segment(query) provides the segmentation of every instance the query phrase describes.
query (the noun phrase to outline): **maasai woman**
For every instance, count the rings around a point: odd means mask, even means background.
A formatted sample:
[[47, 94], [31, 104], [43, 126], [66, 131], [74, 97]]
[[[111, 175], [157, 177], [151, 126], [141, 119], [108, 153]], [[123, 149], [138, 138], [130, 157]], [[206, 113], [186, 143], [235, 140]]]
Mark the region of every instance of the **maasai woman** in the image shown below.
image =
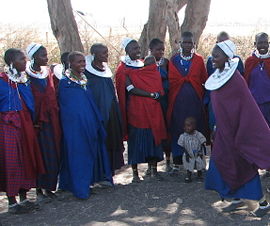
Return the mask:
[[256, 50], [253, 53], [245, 62], [245, 78], [248, 82], [248, 86], [252, 94], [262, 113], [269, 126], [270, 126], [270, 64], [269, 43], [269, 39], [267, 33], [260, 33], [256, 35], [254, 45], [256, 46]]
[[157, 162], [163, 160], [163, 154], [161, 146], [161, 141], [166, 138], [166, 130], [160, 103], [157, 101], [163, 91], [162, 87], [161, 78], [158, 72], [156, 65], [150, 65], [143, 68], [144, 64], [139, 60], [140, 54], [140, 47], [137, 41], [132, 39], [126, 38], [123, 42], [123, 46], [126, 52], [126, 56], [122, 58], [122, 61], [118, 67], [116, 73], [116, 84], [123, 121], [125, 135], [128, 135], [128, 163], [132, 165], [133, 173], [133, 182], [139, 182], [140, 180], [138, 173], [137, 164], [149, 162], [152, 166], [151, 171], [151, 176], [158, 179], [160, 178], [156, 169]]
[[[60, 145], [61, 133], [59, 119], [59, 112], [53, 80], [53, 76], [50, 70], [47, 66], [48, 61], [46, 48], [39, 44], [33, 43], [27, 47], [27, 54], [31, 61], [26, 68], [26, 73], [30, 76], [31, 86], [35, 102], [35, 112], [36, 112], [34, 124], [40, 147], [45, 165], [46, 173], [38, 178], [37, 187], [38, 187], [37, 192], [38, 199], [41, 201], [46, 198], [50, 197], [51, 198], [56, 197], [52, 191], [56, 190], [60, 161]], [[44, 195], [42, 189], [46, 190]]]
[[107, 138], [106, 142], [107, 146], [107, 150], [110, 158], [110, 163], [113, 174], [116, 169], [120, 169], [124, 165], [123, 154], [124, 149], [123, 142], [122, 124], [119, 106], [118, 102], [116, 97], [115, 90], [112, 80], [112, 73], [110, 69], [106, 63], [108, 60], [108, 49], [105, 45], [101, 44], [93, 44], [90, 50], [91, 55], [86, 57], [86, 69], [85, 74], [88, 80], [88, 85], [91, 89], [95, 102], [101, 112], [104, 123], [104, 127], [107, 132]]
[[232, 198], [234, 199], [230, 205], [223, 210], [225, 211], [232, 211], [243, 205], [241, 199], [259, 200], [259, 208], [253, 214], [260, 217], [266, 213], [270, 208], [270, 206], [263, 196], [258, 168], [265, 169], [270, 169], [270, 130], [261, 113], [244, 80], [238, 70], [236, 70], [238, 63], [238, 58], [233, 58], [236, 47], [232, 41], [228, 40], [216, 44], [212, 52], [214, 66], [218, 69], [208, 79], [204, 87], [211, 91], [211, 98], [216, 119], [216, 124], [217, 128], [214, 141], [210, 164], [206, 179], [206, 188], [217, 191], [222, 198]]
[[105, 141], [106, 141], [106, 136], [102, 120], [101, 115], [95, 103], [90, 89], [87, 85], [87, 79], [84, 74], [85, 66], [85, 59], [83, 54], [79, 52], [71, 52], [69, 55], [70, 68], [65, 73], [66, 77], [60, 80], [59, 87], [59, 100], [61, 121], [63, 130], [63, 164], [60, 173], [60, 177], [59, 188], [63, 190], [67, 190], [73, 193], [77, 198], [86, 199], [90, 196], [90, 187], [94, 182], [105, 181], [112, 183], [112, 178]]
[[[211, 132], [213, 132], [215, 125], [215, 117], [212, 108], [212, 106], [210, 98], [210, 91], [206, 91], [206, 94], [204, 99], [204, 103], [207, 105], [208, 109], [208, 123], [210, 131]], [[209, 76], [214, 73], [214, 71], [217, 69], [213, 67], [213, 60], [212, 56], [209, 56], [207, 60], [206, 67], [208, 75]], [[223, 31], [224, 32], [220, 32], [217, 37], [216, 43], [231, 39], [228, 33]], [[234, 57], [236, 57], [239, 59], [237, 69], [240, 73], [242, 75], [244, 75], [244, 67], [243, 62], [239, 56], [235, 55]]]
[[[6, 192], [9, 204], [8, 212], [18, 214], [27, 212], [35, 205], [26, 199], [26, 192], [30, 189], [36, 186], [37, 175], [44, 173], [44, 169], [42, 157], [35, 134], [32, 119], [34, 115], [34, 101], [28, 79], [24, 72], [26, 67], [26, 58], [23, 52], [19, 49], [10, 49], [5, 52], [4, 59], [8, 66], [5, 71], [6, 72], [0, 74], [0, 191]], [[20, 204], [18, 204], [15, 197], [19, 194], [20, 196]]]
[[[164, 54], [165, 48], [164, 42], [159, 39], [155, 38], [149, 43], [150, 54], [154, 56], [157, 62], [158, 72], [159, 70], [162, 81], [162, 84], [164, 92], [164, 94], [160, 99], [160, 101], [162, 109], [165, 122], [166, 122], [166, 117], [168, 106], [168, 94], [169, 90], [168, 71], [168, 63], [169, 63], [168, 59], [164, 58]], [[163, 151], [165, 152], [166, 158], [166, 170], [168, 173], [171, 169], [170, 162], [170, 155], [171, 149], [169, 140], [166, 140], [162, 142]]]
[[202, 99], [204, 92], [203, 84], [206, 80], [207, 76], [203, 58], [194, 52], [194, 48], [195, 44], [193, 38], [193, 34], [190, 32], [183, 32], [181, 36], [180, 47], [180, 51], [172, 57], [169, 63], [169, 88], [170, 86], [169, 95], [169, 103], [167, 115], [169, 129], [172, 141], [172, 152], [174, 163], [174, 168], [172, 172], [176, 172], [179, 171], [179, 166], [182, 162], [183, 151], [177, 143], [178, 138], [184, 131], [184, 120], [188, 117], [194, 117], [197, 123], [197, 128], [199, 132], [204, 133], [205, 121]]

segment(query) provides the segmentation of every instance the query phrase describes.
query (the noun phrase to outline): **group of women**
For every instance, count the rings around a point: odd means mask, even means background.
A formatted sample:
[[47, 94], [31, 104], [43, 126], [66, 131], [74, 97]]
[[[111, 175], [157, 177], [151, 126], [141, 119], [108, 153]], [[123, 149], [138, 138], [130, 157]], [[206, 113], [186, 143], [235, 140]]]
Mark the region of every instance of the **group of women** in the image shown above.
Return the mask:
[[[226, 208], [231, 212], [240, 206], [242, 198], [260, 200], [259, 208], [253, 213], [258, 216], [264, 215], [270, 206], [263, 197], [257, 168], [270, 169], [269, 152], [270, 143], [269, 134], [269, 98], [267, 85], [270, 81], [268, 45], [268, 36], [264, 33], [257, 34], [255, 44], [257, 50], [246, 62], [246, 76], [251, 93], [239, 72], [239, 58], [235, 57], [235, 46], [224, 31], [219, 36], [206, 69], [203, 58], [196, 51], [192, 32], [183, 32], [180, 39], [180, 50], [169, 60], [164, 57], [164, 43], [158, 39], [153, 39], [149, 44], [150, 55], [141, 61], [140, 46], [136, 40], [128, 38], [123, 40], [122, 46], [126, 53], [116, 70], [114, 87], [113, 74], [107, 64], [108, 58], [108, 48], [102, 44], [93, 44], [90, 50], [90, 55], [86, 56], [80, 52], [63, 53], [61, 57], [62, 65], [49, 67], [46, 47], [32, 42], [25, 51], [30, 61], [26, 62], [26, 57], [22, 50], [13, 48], [6, 51], [4, 58], [6, 65], [5, 71], [0, 75], [0, 191], [6, 192], [9, 203], [9, 212], [18, 214], [31, 211], [39, 206], [27, 200], [26, 193], [30, 188], [36, 188], [38, 202], [57, 196], [54, 192], [59, 180], [59, 190], [72, 192], [77, 198], [86, 199], [90, 196], [91, 186], [98, 182], [112, 186], [114, 171], [124, 166], [123, 154], [124, 150], [123, 139], [128, 142], [128, 162], [133, 168], [133, 182], [139, 182], [138, 163], [148, 163], [147, 176], [161, 181], [162, 177], [157, 173], [157, 163], [163, 160], [164, 152], [166, 157], [166, 170], [173, 173], [178, 172], [185, 150], [177, 144], [179, 137], [184, 131], [184, 121], [191, 116], [196, 122], [197, 130], [206, 135], [208, 128], [207, 119], [217, 127], [209, 169], [206, 179], [206, 188], [218, 191], [222, 198], [234, 198], [232, 204]], [[206, 115], [207, 109], [204, 103], [207, 103], [210, 117]], [[173, 158], [174, 168], [170, 163], [171, 153]], [[18, 194], [21, 202], [15, 201]], [[252, 123], [253, 117], [256, 117], [256, 122]], [[218, 70], [213, 71], [212, 66]]]

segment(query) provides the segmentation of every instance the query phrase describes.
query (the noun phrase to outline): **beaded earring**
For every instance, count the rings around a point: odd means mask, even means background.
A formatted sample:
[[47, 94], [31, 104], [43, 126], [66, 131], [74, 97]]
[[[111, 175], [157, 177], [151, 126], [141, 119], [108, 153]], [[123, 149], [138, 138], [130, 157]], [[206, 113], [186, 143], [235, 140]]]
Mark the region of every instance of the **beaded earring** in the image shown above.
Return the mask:
[[229, 70], [230, 68], [230, 64], [227, 60], [227, 62], [225, 62], [225, 65], [224, 70]]
[[9, 70], [13, 75], [18, 74], [17, 69], [16, 71], [16, 67], [15, 69], [13, 64], [12, 62], [9, 66]]
[[35, 62], [34, 58], [33, 58], [30, 60], [31, 66], [33, 66]]

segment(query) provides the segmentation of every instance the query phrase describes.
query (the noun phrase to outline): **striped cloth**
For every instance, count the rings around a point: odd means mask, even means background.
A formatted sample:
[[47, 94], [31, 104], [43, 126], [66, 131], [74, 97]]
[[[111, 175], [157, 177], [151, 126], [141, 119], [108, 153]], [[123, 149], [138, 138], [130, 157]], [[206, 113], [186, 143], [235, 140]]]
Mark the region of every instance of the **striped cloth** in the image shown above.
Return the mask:
[[21, 142], [21, 120], [18, 112], [13, 111], [11, 112], [3, 113], [2, 111], [0, 114], [0, 191], [6, 192], [7, 196], [17, 196], [20, 189], [29, 189], [35, 186], [35, 180], [31, 179], [25, 179]]

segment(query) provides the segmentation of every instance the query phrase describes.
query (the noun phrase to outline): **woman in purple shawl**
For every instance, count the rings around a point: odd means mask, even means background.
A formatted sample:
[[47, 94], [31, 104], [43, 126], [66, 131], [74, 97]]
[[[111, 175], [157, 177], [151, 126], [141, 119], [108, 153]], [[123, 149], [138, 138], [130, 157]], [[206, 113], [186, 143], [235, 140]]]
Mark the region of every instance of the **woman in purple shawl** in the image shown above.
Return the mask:
[[213, 63], [217, 70], [210, 76], [205, 85], [207, 90], [211, 90], [211, 98], [216, 119], [217, 130], [215, 136], [210, 164], [205, 183], [206, 189], [214, 190], [218, 192], [222, 198], [232, 198], [233, 200], [230, 205], [223, 209], [225, 211], [232, 211], [243, 205], [242, 199], [259, 200], [259, 207], [252, 213], [256, 216], [260, 217], [266, 214], [270, 208], [270, 204], [268, 203], [263, 195], [258, 169], [270, 169], [270, 131], [265, 120], [239, 71], [237, 69], [238, 59], [233, 57], [236, 48], [232, 41], [227, 40], [216, 44], [212, 52]]
[[264, 33], [260, 33], [256, 35], [254, 44], [256, 48], [251, 57], [250, 55], [245, 62], [245, 69], [246, 67], [245, 76], [246, 81], [247, 79], [248, 86], [265, 119], [270, 127], [270, 62], [269, 43], [269, 39], [268, 34]]

